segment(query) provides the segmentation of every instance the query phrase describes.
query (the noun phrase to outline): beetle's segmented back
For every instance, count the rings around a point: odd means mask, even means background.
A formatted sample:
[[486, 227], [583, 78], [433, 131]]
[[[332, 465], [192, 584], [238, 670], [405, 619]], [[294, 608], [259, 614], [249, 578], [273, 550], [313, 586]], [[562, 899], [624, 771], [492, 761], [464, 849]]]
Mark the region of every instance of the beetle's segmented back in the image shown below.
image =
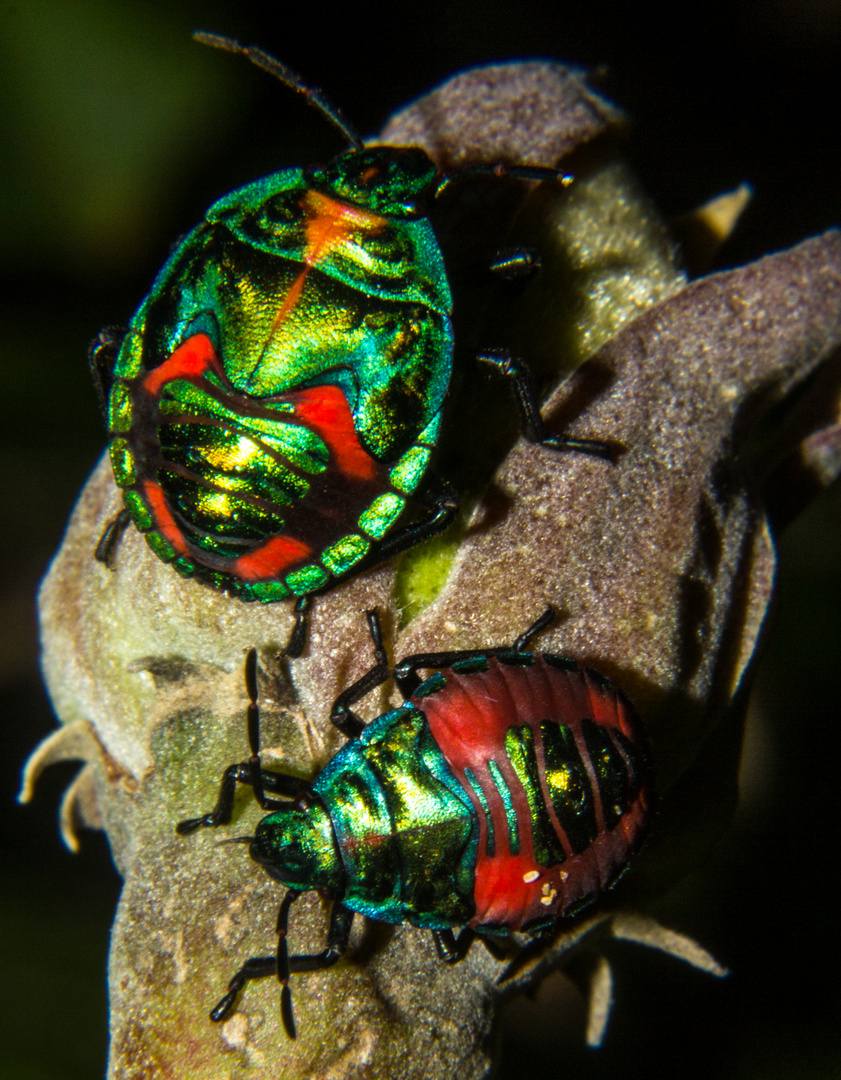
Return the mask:
[[611, 886], [642, 841], [650, 814], [651, 797], [642, 729], [626, 697], [603, 676], [564, 658], [514, 652], [458, 662], [421, 684], [413, 700], [425, 713], [431, 732], [472, 803], [480, 826], [475, 878], [473, 926], [527, 927], [572, 911]]
[[422, 150], [380, 147], [339, 156], [328, 168], [283, 170], [229, 194], [210, 207], [203, 222], [178, 245], [134, 317], [115, 363], [110, 401], [111, 460], [128, 512], [156, 554], [184, 575], [236, 593], [242, 600], [274, 601], [319, 591], [358, 568], [396, 528], [409, 498], [420, 486], [437, 439], [452, 360], [451, 297], [443, 262], [431, 225], [412, 200], [428, 188], [436, 169]]

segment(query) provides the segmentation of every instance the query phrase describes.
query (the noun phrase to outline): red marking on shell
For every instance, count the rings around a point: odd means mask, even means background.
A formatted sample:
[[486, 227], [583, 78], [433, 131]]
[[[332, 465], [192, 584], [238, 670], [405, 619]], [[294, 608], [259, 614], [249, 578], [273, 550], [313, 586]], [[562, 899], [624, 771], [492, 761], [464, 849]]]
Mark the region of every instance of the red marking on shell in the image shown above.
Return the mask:
[[[481, 870], [477, 867], [474, 895], [476, 911], [470, 925], [475, 926], [484, 924], [521, 925], [520, 921], [512, 923], [511, 912], [530, 912], [534, 906], [535, 898], [540, 898], [542, 883], [547, 878], [546, 871], [535, 862], [533, 858], [522, 854], [515, 856], [507, 852], [491, 857], [484, 856], [481, 860]], [[525, 876], [538, 871], [540, 877], [530, 882], [524, 881]]]
[[310, 266], [316, 266], [320, 260], [327, 258], [335, 249], [345, 245], [353, 235], [362, 232], [370, 234], [379, 232], [387, 223], [381, 216], [333, 198], [321, 192], [310, 190], [304, 195], [303, 204], [308, 216], [306, 224], [306, 240], [305, 261]]
[[292, 311], [302, 295], [310, 267], [305, 265], [289, 288], [275, 316], [266, 344], [267, 346], [288, 315]]
[[294, 403], [296, 419], [320, 436], [328, 446], [332, 459], [339, 471], [352, 480], [375, 480], [379, 464], [362, 446], [355, 428], [351, 411], [343, 391], [336, 386], [326, 385], [294, 392], [284, 397]]
[[394, 842], [394, 837], [391, 832], [383, 832], [370, 829], [354, 834], [343, 832], [338, 841], [339, 851], [349, 858], [344, 860], [346, 867], [349, 861], [352, 865], [360, 855], [371, 849], [377, 849]]
[[[347, 492], [354, 493], [354, 485], [377, 483], [383, 468], [361, 445], [345, 393], [336, 386], [326, 385], [289, 392], [273, 400], [291, 404], [294, 411], [278, 416], [278, 423], [299, 424], [311, 430], [323, 440], [329, 450], [330, 470], [348, 481]], [[234, 575], [244, 582], [263, 582], [280, 579], [312, 557], [315, 547], [299, 537], [284, 533], [274, 535], [254, 549], [236, 557], [210, 555], [190, 543], [177, 523], [158, 480], [144, 479], [142, 488], [156, 527], [178, 554]], [[167, 360], [147, 374], [142, 381], [142, 390], [155, 399], [169, 381], [185, 379], [198, 383], [214, 371], [223, 385], [229, 385], [210, 338], [204, 334], [196, 334], [181, 344]], [[325, 532], [325, 547], [341, 538], [370, 499], [370, 489], [356, 488], [356, 505], [352, 503], [348, 523], [343, 518], [331, 523]], [[319, 485], [317, 474], [311, 480], [313, 497], [318, 498]], [[312, 508], [315, 521], [324, 518], [316, 502]]]
[[[638, 847], [647, 824], [650, 799], [645, 785], [612, 831], [605, 830], [600, 793], [579, 724], [584, 717], [621, 733], [633, 743], [638, 743], [640, 735], [635, 718], [615, 687], [603, 688], [582, 669], [566, 671], [548, 665], [537, 655], [534, 664], [526, 667], [506, 665], [491, 657], [488, 671], [461, 675], [445, 669], [446, 686], [428, 697], [412, 700], [425, 714], [435, 741], [472, 801], [480, 821], [480, 839], [475, 870], [474, 901], [477, 907], [471, 926], [493, 923], [518, 928], [535, 919], [562, 914], [579, 901], [605, 890]], [[505, 752], [505, 736], [510, 727], [531, 726], [540, 765], [543, 757], [539, 723], [548, 720], [570, 728], [591, 781], [600, 833], [586, 850], [552, 867], [543, 867], [535, 860], [527, 795]], [[506, 809], [487, 766], [493, 759], [509, 788], [517, 819], [520, 850], [517, 855], [510, 853]], [[494, 855], [488, 855], [484, 815], [464, 773], [470, 769], [488, 801], [496, 846]], [[540, 793], [565, 852], [573, 850], [554, 812], [545, 783]], [[527, 883], [523, 877], [537, 871], [538, 877]]]
[[160, 486], [157, 482], [147, 479], [142, 482], [143, 493], [151, 513], [154, 517], [156, 528], [178, 554], [183, 557], [191, 557], [191, 550], [175, 521], [167, 503], [166, 498]]
[[[375, 480], [379, 464], [362, 446], [355, 428], [352, 414], [344, 392], [338, 386], [324, 385], [279, 395], [275, 400], [294, 404], [294, 414], [278, 417], [279, 422], [298, 422], [314, 431], [328, 445], [334, 466], [351, 480]], [[178, 379], [200, 380], [210, 371], [216, 372], [224, 383], [228, 382], [209, 336], [197, 333], [178, 347], [166, 361], [147, 374], [143, 381], [143, 389], [153, 396], [157, 396], [165, 383]]]
[[284, 574], [293, 566], [312, 555], [312, 550], [308, 545], [289, 536], [282, 535], [273, 537], [260, 547], [251, 552], [238, 557], [233, 563], [233, 571], [242, 581], [249, 582], [275, 580]]
[[212, 341], [206, 334], [198, 334], [189, 338], [176, 349], [167, 360], [147, 374], [143, 381], [143, 387], [153, 398], [158, 396], [163, 385], [168, 382], [179, 378], [196, 379], [204, 377], [209, 370], [214, 370], [224, 378]]

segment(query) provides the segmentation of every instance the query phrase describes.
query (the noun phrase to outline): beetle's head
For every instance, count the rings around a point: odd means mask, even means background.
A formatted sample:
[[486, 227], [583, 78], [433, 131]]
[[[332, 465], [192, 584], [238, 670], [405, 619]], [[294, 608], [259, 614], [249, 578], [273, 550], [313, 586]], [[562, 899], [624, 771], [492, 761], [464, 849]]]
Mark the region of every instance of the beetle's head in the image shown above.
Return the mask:
[[258, 825], [250, 849], [251, 857], [274, 878], [291, 887], [303, 890], [324, 888], [340, 889], [342, 881], [342, 870], [329, 816], [321, 803], [316, 803], [304, 809], [295, 804], [277, 810], [263, 818]]
[[307, 180], [315, 189], [375, 213], [400, 218], [412, 218], [424, 215], [437, 185], [438, 170], [424, 150], [419, 147], [374, 146], [341, 154], [327, 165], [306, 170]]

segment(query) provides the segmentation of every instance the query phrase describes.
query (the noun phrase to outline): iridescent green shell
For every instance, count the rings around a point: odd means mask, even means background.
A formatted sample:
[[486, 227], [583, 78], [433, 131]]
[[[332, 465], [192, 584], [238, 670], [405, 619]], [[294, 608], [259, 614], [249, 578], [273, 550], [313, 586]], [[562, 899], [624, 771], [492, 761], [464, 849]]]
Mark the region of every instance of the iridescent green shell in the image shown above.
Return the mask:
[[322, 589], [366, 559], [394, 526], [423, 477], [438, 434], [441, 409], [451, 372], [450, 294], [441, 254], [430, 224], [415, 208], [436, 173], [424, 151], [381, 147], [345, 154], [323, 170], [282, 170], [223, 197], [174, 251], [133, 319], [117, 359], [110, 401], [111, 459], [128, 511], [156, 554], [182, 572], [251, 600], [273, 601]]
[[[322, 803], [301, 811], [284, 810], [261, 819], [255, 838], [264, 865], [282, 867], [281, 881], [293, 887], [341, 889], [343, 906], [372, 918], [397, 924], [407, 921], [417, 926], [440, 929], [467, 922], [474, 912], [473, 891], [479, 827], [469, 799], [432, 736], [422, 711], [405, 705], [378, 718], [366, 728], [361, 738], [345, 746], [319, 775], [313, 789]], [[321, 841], [326, 834], [325, 822], [332, 825], [331, 842]]]
[[463, 924], [488, 934], [539, 930], [591, 903], [621, 876], [647, 833], [653, 804], [644, 732], [628, 699], [606, 677], [561, 656], [492, 649], [487, 653], [447, 653], [448, 666], [437, 671], [400, 707], [377, 718], [335, 755], [313, 784], [314, 800], [306, 807], [291, 805], [262, 819], [255, 833], [254, 858], [292, 890], [329, 889], [347, 909], [378, 920], [440, 930]]

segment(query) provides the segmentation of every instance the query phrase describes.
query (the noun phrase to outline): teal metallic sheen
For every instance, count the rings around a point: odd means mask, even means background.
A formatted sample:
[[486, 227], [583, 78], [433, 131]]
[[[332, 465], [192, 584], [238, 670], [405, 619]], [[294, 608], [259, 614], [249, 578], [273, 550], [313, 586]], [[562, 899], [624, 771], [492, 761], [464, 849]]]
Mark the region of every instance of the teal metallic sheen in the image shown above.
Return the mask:
[[422, 149], [375, 147], [347, 152], [322, 169], [284, 169], [220, 198], [170, 256], [130, 325], [115, 362], [110, 400], [111, 455], [116, 481], [124, 490], [127, 511], [154, 551], [181, 572], [250, 600], [271, 601], [322, 589], [349, 573], [387, 538], [422, 482], [437, 436], [452, 365], [451, 297], [442, 257], [429, 220], [420, 212], [437, 170]]
[[[278, 299], [287, 295], [305, 260], [304, 215], [300, 205], [310, 191], [301, 170], [284, 170], [229, 194], [208, 209], [206, 222], [190, 233], [168, 260], [131, 324], [114, 372], [116, 380], [129, 379], [156, 367], [192, 334], [205, 331], [221, 352], [226, 374], [237, 391], [260, 399], [321, 382], [338, 383], [347, 394], [356, 427], [371, 451], [390, 459], [407, 447], [439, 412], [450, 377], [452, 340], [448, 317], [452, 301], [440, 251], [428, 220], [385, 220], [377, 237], [351, 238], [316, 264], [314, 295], [288, 333], [277, 333]], [[399, 338], [407, 314], [420, 323], [416, 344], [399, 352]], [[382, 434], [384, 397], [397, 398]], [[408, 411], [415, 417], [410, 431], [405, 430]]]
[[[288, 886], [300, 888], [331, 887], [341, 892], [343, 906], [371, 918], [396, 924], [408, 921], [419, 928], [442, 929], [468, 921], [474, 910], [472, 895], [479, 829], [469, 800], [440, 751], [420, 710], [408, 704], [383, 715], [369, 725], [359, 739], [347, 744], [320, 774], [312, 789], [319, 800], [307, 809], [283, 811], [264, 818], [256, 830], [260, 862]], [[335, 847], [329, 849], [325, 841], [325, 812], [334, 829]]]

